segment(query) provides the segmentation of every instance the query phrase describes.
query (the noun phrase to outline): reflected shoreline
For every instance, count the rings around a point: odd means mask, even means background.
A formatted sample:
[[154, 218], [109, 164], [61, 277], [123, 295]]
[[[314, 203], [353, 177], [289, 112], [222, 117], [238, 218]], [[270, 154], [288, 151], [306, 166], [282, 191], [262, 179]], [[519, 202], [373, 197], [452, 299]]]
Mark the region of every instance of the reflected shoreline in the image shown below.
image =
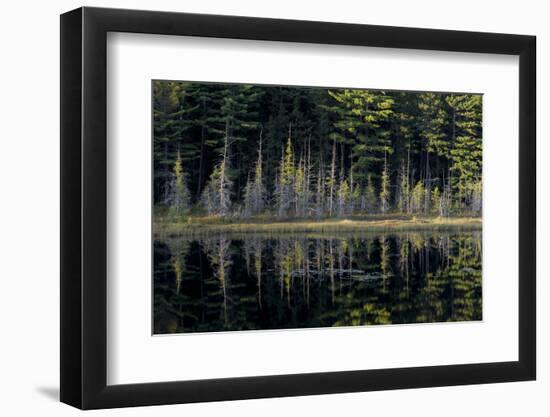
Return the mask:
[[304, 328], [481, 320], [482, 302], [481, 279], [481, 231], [370, 233], [352, 231], [324, 233], [259, 235], [220, 232], [199, 237], [156, 240], [154, 244], [154, 334], [248, 330]]

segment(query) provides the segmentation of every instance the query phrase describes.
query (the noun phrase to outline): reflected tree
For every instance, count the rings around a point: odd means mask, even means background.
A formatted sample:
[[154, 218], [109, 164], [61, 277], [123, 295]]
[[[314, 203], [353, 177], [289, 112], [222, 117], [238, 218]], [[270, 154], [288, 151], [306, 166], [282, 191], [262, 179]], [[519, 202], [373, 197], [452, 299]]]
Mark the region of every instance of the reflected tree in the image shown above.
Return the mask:
[[481, 320], [482, 316], [481, 232], [441, 232], [436, 234], [427, 232], [388, 233], [383, 235], [364, 233], [335, 233], [262, 235], [253, 233], [197, 236], [195, 241], [174, 238], [155, 242], [154, 333], [196, 332], [231, 330], [298, 328]]

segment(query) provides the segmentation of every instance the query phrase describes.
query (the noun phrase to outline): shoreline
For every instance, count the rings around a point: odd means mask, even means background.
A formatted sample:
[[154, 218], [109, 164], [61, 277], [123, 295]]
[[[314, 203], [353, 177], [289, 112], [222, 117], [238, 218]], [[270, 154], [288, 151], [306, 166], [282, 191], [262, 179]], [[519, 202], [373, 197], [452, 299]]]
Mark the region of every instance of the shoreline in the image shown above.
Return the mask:
[[261, 221], [253, 219], [247, 222], [231, 222], [199, 221], [192, 219], [187, 223], [179, 222], [153, 222], [153, 237], [166, 236], [170, 237], [214, 233], [233, 233], [248, 234], [269, 233], [273, 234], [284, 233], [341, 232], [422, 231], [435, 231], [460, 229], [465, 230], [482, 230], [482, 219], [478, 217], [465, 217], [443, 218], [438, 217], [410, 218], [394, 218], [390, 217], [381, 219], [331, 219], [315, 221], [307, 220], [276, 221], [272, 219]]

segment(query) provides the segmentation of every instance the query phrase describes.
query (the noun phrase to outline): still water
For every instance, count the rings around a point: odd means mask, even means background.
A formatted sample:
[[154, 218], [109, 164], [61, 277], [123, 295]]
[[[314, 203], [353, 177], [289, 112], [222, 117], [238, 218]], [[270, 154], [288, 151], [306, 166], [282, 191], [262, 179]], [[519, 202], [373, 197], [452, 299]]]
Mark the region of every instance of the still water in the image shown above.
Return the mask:
[[482, 320], [481, 231], [449, 232], [347, 233], [274, 234], [270, 235], [220, 233], [203, 236], [157, 239], [154, 243], [154, 286], [153, 317], [155, 334], [271, 329], [279, 329]]

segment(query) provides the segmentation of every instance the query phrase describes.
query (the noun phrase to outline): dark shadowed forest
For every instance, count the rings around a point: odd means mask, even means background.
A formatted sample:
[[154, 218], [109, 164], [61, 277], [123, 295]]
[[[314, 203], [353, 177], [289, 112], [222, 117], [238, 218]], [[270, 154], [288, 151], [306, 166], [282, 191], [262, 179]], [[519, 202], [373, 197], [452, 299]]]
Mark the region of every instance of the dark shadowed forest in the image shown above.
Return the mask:
[[169, 239], [155, 244], [155, 267], [154, 330], [156, 334], [242, 330], [299, 328], [467, 321], [482, 320], [481, 273], [481, 231], [468, 232], [421, 232], [375, 235], [358, 233], [279, 235], [207, 235], [194, 240]]
[[154, 193], [155, 215], [178, 222], [192, 215], [228, 218], [248, 218], [261, 216], [280, 219], [301, 218], [324, 218], [394, 213], [442, 216], [480, 216], [482, 207], [482, 96], [474, 94], [428, 93], [355, 89], [340, 89], [153, 81], [154, 155]]

